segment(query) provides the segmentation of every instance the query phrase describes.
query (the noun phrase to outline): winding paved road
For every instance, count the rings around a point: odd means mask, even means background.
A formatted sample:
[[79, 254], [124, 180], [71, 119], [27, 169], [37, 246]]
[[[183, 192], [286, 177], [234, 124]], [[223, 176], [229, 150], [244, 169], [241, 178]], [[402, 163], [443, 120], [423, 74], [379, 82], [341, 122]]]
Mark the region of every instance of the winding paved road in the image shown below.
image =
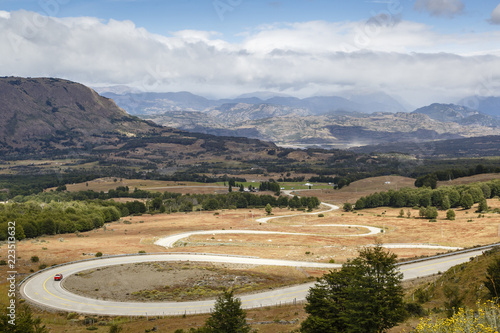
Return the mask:
[[[131, 302], [118, 302], [98, 300], [73, 294], [62, 287], [62, 283], [52, 279], [56, 273], [61, 273], [67, 276], [88, 269], [114, 265], [156, 261], [193, 261], [285, 266], [306, 267], [320, 267], [335, 268], [340, 266], [333, 264], [264, 259], [247, 257], [238, 257], [196, 254], [163, 254], [161, 255], [141, 255], [114, 257], [84, 261], [50, 269], [33, 276], [21, 286], [21, 293], [24, 298], [35, 304], [57, 310], [90, 314], [140, 316], [189, 314], [210, 312], [214, 305], [214, 301], [141, 303]], [[266, 292], [241, 296], [243, 308], [252, 308], [290, 303], [304, 300], [309, 289], [315, 283], [311, 282], [306, 284], [273, 290]], [[464, 254], [404, 265], [400, 265], [405, 280], [434, 274], [440, 271], [443, 272], [455, 265], [469, 261], [470, 257], [480, 255], [483, 251], [477, 251]]]
[[[57, 273], [61, 273], [67, 276], [89, 269], [107, 266], [156, 261], [190, 261], [282, 266], [321, 268], [337, 268], [341, 266], [336, 264], [293, 261], [207, 254], [172, 253], [164, 254], [118, 256], [82, 261], [56, 267], [46, 270], [32, 276], [21, 285], [20, 290], [23, 297], [31, 302], [40, 306], [63, 311], [92, 314], [111, 315], [145, 316], [189, 314], [210, 312], [214, 305], [214, 300], [190, 302], [161, 302], [149, 303], [104, 301], [76, 295], [63, 288], [63, 283], [53, 280], [53, 276]], [[252, 308], [303, 301], [314, 282], [305, 284], [253, 294], [240, 296], [243, 308]], [[479, 255], [483, 251], [477, 251], [464, 254], [404, 265], [400, 265], [405, 280], [434, 274], [440, 271], [444, 271], [457, 264], [468, 261], [470, 257]], [[172, 247], [174, 243], [191, 235], [202, 234], [241, 233], [268, 234], [311, 235], [302, 233], [285, 233], [247, 230], [213, 230], [192, 232], [169, 236], [158, 240], [156, 244], [167, 247]], [[381, 229], [373, 227], [356, 225], [352, 227], [367, 228], [367, 233], [348, 236], [365, 236], [380, 233]], [[284, 216], [260, 218], [257, 222], [266, 223], [273, 219], [286, 217]], [[392, 247], [402, 246], [423, 247], [432, 247], [425, 245], [392, 244]], [[323, 224], [316, 226], [329, 227], [343, 227], [348, 225]], [[336, 206], [322, 203], [328, 207], [326, 212], [339, 208]], [[321, 212], [310, 213], [317, 214]]]

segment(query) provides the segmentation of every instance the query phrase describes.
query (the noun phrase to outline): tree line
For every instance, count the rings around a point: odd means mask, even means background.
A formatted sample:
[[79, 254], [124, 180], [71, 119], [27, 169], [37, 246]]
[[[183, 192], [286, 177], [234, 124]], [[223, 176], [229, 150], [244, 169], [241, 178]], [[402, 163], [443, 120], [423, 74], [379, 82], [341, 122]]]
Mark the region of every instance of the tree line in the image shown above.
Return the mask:
[[496, 166], [487, 166], [480, 164], [473, 168], [453, 168], [445, 170], [437, 171], [418, 177], [415, 182], [415, 187], [429, 187], [435, 190], [438, 181], [445, 181], [463, 177], [467, 177], [480, 174], [493, 173], [500, 173], [500, 167]]
[[[188, 194], [151, 192], [137, 189], [130, 191], [128, 187], [121, 186], [107, 192], [96, 192], [91, 190], [75, 192], [59, 191], [44, 192], [35, 195], [23, 196], [17, 196], [8, 203], [0, 205], [0, 241], [7, 239], [7, 230], [8, 222], [16, 221], [16, 239], [32, 238], [39, 236], [89, 231], [93, 229], [102, 227], [105, 223], [115, 221], [122, 217], [147, 213], [162, 213], [191, 212], [195, 210], [203, 210], [210, 211], [222, 209], [251, 208], [263, 208], [267, 206], [296, 209], [311, 210], [319, 206], [320, 202], [317, 197], [296, 197], [290, 198], [286, 196], [259, 195], [246, 192], [235, 192], [223, 194]], [[122, 204], [109, 199], [127, 197], [140, 200], [132, 200]]]
[[396, 191], [392, 190], [381, 192], [377, 192], [359, 199], [355, 202], [355, 209], [373, 208], [386, 206], [395, 208], [410, 207], [430, 207], [428, 206], [438, 207], [443, 210], [460, 207], [467, 209], [471, 208], [476, 203], [481, 203], [486, 200], [500, 195], [500, 180], [493, 180], [493, 181], [477, 183], [467, 185], [449, 186], [443, 186], [436, 189], [432, 189], [428, 187], [416, 188], [406, 188]]

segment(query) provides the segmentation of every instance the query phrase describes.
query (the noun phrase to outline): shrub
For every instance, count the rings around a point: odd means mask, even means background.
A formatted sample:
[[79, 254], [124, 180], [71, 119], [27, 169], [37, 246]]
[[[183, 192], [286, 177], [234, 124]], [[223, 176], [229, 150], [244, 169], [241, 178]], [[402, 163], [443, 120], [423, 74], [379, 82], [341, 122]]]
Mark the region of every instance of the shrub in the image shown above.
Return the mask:
[[35, 263], [38, 262], [39, 262], [39, 257], [37, 256], [32, 256], [31, 258], [31, 262]]
[[99, 253], [98, 251], [95, 255], [95, 257], [102, 257], [103, 255], [103, 253], [99, 251]]
[[324, 217], [324, 214], [318, 214], [318, 217]]
[[434, 332], [438, 333], [443, 332], [495, 332], [497, 328], [498, 317], [500, 316], [500, 310], [499, 306], [493, 303], [478, 305], [479, 308], [477, 312], [472, 309], [464, 309], [462, 308], [450, 318], [433, 321], [430, 318], [422, 319], [414, 331], [416, 333], [421, 333]]
[[48, 266], [45, 264], [41, 264], [40, 266], [39, 264], [39, 269], [44, 269]]

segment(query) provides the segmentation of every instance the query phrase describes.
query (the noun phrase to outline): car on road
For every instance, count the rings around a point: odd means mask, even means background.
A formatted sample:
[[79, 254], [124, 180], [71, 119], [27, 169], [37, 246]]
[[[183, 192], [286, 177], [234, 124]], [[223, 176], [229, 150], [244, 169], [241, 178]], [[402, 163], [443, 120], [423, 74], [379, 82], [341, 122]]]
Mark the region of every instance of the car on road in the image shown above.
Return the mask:
[[58, 281], [62, 280], [63, 276], [62, 274], [56, 274], [54, 277], [54, 281]]

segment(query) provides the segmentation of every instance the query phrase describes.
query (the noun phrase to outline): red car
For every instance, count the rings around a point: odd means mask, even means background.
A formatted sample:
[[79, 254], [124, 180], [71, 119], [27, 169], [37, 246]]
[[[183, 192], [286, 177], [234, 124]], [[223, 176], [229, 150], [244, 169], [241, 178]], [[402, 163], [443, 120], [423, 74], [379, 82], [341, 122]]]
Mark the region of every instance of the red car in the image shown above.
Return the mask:
[[58, 281], [62, 280], [63, 276], [62, 274], [57, 274], [54, 276], [54, 280], [57, 281]]

